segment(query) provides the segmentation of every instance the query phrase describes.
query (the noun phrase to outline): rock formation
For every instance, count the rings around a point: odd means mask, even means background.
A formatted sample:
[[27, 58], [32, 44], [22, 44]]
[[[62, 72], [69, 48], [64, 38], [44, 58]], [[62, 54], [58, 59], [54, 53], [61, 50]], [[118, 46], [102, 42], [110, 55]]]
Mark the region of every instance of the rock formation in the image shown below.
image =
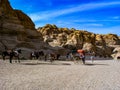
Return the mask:
[[[9, 1], [7, 0], [0, 0], [0, 53], [5, 50], [11, 49], [20, 48], [25, 52], [25, 51], [29, 54], [31, 50], [38, 49], [49, 48], [50, 46], [43, 41], [43, 38], [41, 33], [38, 33], [33, 22], [32, 21], [26, 14], [19, 10], [14, 10], [10, 5]], [[28, 56], [30, 55], [25, 55]]]
[[41, 34], [37, 32], [37, 29], [36, 31], [35, 26], [31, 19], [25, 14], [22, 11], [18, 10], [14, 10], [10, 5], [9, 1], [7, 0], [0, 0], [0, 45], [1, 51], [2, 51], [6, 49], [10, 49], [20, 47], [36, 48], [40, 48], [40, 45], [43, 43], [43, 39]]
[[118, 45], [120, 45], [120, 40], [118, 36], [114, 34], [108, 34], [104, 35], [91, 33], [87, 31], [73, 29], [72, 27], [72, 29], [64, 28], [59, 28], [55, 25], [46, 24], [44, 27], [38, 28], [38, 32], [42, 33], [43, 37], [47, 35], [47, 37], [50, 37], [48, 38], [44, 38], [45, 41], [49, 41], [47, 43], [50, 45], [56, 47], [54, 46], [58, 46], [68, 49], [77, 49], [81, 48], [89, 52], [90, 51], [94, 51], [96, 55], [100, 56], [100, 57], [104, 56], [102, 57], [111, 57], [113, 50], [115, 47], [112, 46], [115, 45], [113, 46]]
[[[120, 45], [120, 37], [114, 34], [110, 34], [104, 35], [96, 34], [86, 31], [81, 30], [77, 30], [73, 28], [72, 29], [64, 28], [59, 28], [55, 25], [52, 25], [48, 24], [43, 27], [41, 27], [36, 30], [35, 27], [34, 23], [32, 21], [26, 14], [19, 10], [14, 10], [10, 5], [9, 1], [7, 0], [0, 0], [0, 52], [8, 49], [21, 48], [23, 49], [24, 53], [26, 53], [31, 52], [31, 51], [36, 49], [38, 50], [42, 49], [47, 50], [47, 49], [54, 50], [56, 53], [65, 54], [67, 53], [65, 51], [69, 50], [82, 48], [87, 51], [94, 51], [96, 55], [100, 56], [104, 56], [104, 57], [108, 56], [110, 57], [113, 51], [116, 47]], [[117, 58], [120, 55], [112, 55], [112, 56]], [[118, 51], [119, 53], [119, 49], [117, 49]], [[27, 56], [29, 56], [28, 54]]]
[[115, 59], [120, 59], [120, 44], [118, 47], [117, 45], [113, 51], [112, 57]]

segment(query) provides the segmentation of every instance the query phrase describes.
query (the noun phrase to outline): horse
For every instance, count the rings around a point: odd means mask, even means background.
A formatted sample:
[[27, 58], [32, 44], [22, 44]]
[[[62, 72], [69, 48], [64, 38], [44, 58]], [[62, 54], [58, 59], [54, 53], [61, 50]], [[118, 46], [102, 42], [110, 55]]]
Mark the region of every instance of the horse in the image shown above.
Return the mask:
[[32, 58], [37, 59], [37, 56], [35, 51], [32, 51], [30, 54], [30, 59], [34, 59]]
[[43, 51], [39, 51], [38, 53], [39, 55], [39, 59], [42, 59], [43, 56], [45, 59], [45, 55]]
[[47, 52], [39, 51], [32, 51], [30, 54], [30, 59], [34, 59], [32, 58], [37, 59], [42, 59], [44, 56], [44, 61], [47, 61], [48, 58], [50, 61], [51, 62], [56, 61], [54, 60], [59, 59], [60, 55], [58, 54], [56, 54], [52, 52], [49, 52], [45, 51]]
[[75, 64], [79, 63], [79, 61], [82, 61], [84, 65], [85, 63], [85, 51], [83, 50], [78, 50], [80, 49], [76, 50], [71, 50], [71, 51], [67, 53], [66, 58], [74, 61]]
[[83, 63], [84, 65], [85, 63], [85, 51], [81, 49], [78, 49], [77, 52], [78, 52]]
[[7, 50], [2, 52], [2, 57], [4, 61], [6, 58], [6, 56], [9, 56], [10, 62], [11, 64], [12, 62], [13, 57], [17, 58], [17, 59], [20, 64], [20, 60], [19, 55], [21, 53], [21, 49], [17, 49], [19, 50]]
[[55, 53], [50, 53], [49, 55], [51, 64], [54, 60], [55, 62], [56, 56], [56, 54]]
[[37, 59], [39, 59], [40, 58], [41, 60], [41, 56], [44, 56], [44, 52], [42, 51], [32, 51], [30, 54], [30, 59], [34, 59], [32, 58]]

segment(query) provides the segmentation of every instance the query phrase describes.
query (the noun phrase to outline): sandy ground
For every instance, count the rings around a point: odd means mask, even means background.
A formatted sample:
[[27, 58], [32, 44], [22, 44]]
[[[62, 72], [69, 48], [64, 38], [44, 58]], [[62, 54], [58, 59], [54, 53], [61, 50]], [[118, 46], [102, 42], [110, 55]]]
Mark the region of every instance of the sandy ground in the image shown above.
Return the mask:
[[120, 61], [114, 60], [96, 60], [92, 63], [91, 61], [87, 61], [87, 65], [82, 65], [81, 63], [77, 64], [75, 64], [71, 61], [56, 61], [51, 64], [50, 62], [45, 62], [41, 61], [37, 62], [36, 60], [32, 61], [28, 60], [29, 61], [23, 61], [19, 64], [20, 63], [14, 63], [10, 64], [8, 60], [6, 61], [4, 61], [0, 60], [0, 90], [120, 90]]

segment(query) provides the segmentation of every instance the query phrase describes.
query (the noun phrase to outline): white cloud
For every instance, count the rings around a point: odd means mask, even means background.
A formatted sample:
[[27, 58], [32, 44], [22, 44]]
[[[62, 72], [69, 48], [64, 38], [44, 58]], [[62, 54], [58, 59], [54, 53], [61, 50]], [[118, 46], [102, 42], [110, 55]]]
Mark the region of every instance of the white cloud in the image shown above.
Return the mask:
[[84, 4], [76, 6], [70, 7], [71, 8], [59, 9], [51, 11], [40, 12], [34, 13], [29, 14], [29, 15], [32, 19], [33, 21], [37, 21], [47, 19], [54, 17], [57, 17], [63, 15], [72, 13], [76, 12], [80, 12], [90, 10], [98, 9], [102, 8], [116, 5], [120, 5], [120, 2], [106, 2], [102, 3], [92, 3]]
[[[120, 36], [120, 31], [119, 33], [120, 29], [120, 26], [112, 26], [106, 27], [102, 24], [94, 23], [80, 24], [77, 24], [73, 22], [68, 22], [70, 21], [66, 22], [62, 21], [57, 21], [55, 24], [58, 26], [56, 27], [61, 27], [74, 28], [77, 30], [86, 30], [90, 32], [101, 34], [105, 34], [112, 33], [116, 34]], [[36, 27], [40, 27], [41, 25], [41, 27], [45, 25], [45, 22], [44, 24], [38, 23], [36, 23]]]
[[89, 22], [107, 22], [116, 21], [114, 22], [119, 21], [120, 21], [119, 19], [116, 18], [118, 17], [113, 17], [110, 19], [100, 19], [102, 20], [96, 19], [97, 20], [93, 19], [95, 20], [88, 19], [84, 19], [76, 20], [72, 20], [72, 22], [80, 23]]
[[112, 18], [116, 20], [120, 19], [120, 16], [116, 16], [112, 17]]
[[103, 24], [91, 23], [86, 24], [88, 23], [84, 24], [84, 26], [88, 27], [86, 26], [96, 27], [100, 27], [105, 26]]
[[109, 27], [97, 28], [88, 28], [87, 30], [94, 33], [101, 34], [106, 34], [111, 33], [116, 34], [120, 36], [119, 30], [120, 32], [120, 26], [112, 26], [114, 27]]

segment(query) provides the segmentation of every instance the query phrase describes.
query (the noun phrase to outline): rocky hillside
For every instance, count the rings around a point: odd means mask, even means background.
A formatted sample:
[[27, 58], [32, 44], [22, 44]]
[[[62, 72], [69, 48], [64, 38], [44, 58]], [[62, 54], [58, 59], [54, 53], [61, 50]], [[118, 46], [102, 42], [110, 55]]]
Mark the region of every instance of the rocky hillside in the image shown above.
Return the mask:
[[64, 28], [59, 28], [55, 25], [52, 25], [48, 24], [43, 27], [38, 28], [38, 32], [42, 33], [43, 37], [45, 42], [50, 43], [48, 44], [54, 47], [57, 46], [63, 47], [67, 49], [77, 49], [82, 48], [86, 50], [87, 51], [94, 51], [96, 54], [97, 55], [101, 57], [104, 56], [104, 57], [108, 56], [110, 57], [113, 52], [113, 51], [115, 48], [115, 46], [119, 46], [120, 44], [120, 40], [118, 36], [114, 34], [105, 34], [107, 35], [96, 34], [86, 31], [81, 30], [77, 30], [73, 28], [72, 29]]
[[2, 51], [6, 49], [8, 49], [20, 47], [24, 47], [36, 49], [34, 48], [42, 48], [39, 46], [43, 46], [42, 43], [44, 44], [42, 36], [40, 33], [38, 33], [33, 22], [32, 21], [26, 14], [19, 10], [14, 10], [10, 5], [9, 1], [7, 0], [0, 0], [0, 50]]

